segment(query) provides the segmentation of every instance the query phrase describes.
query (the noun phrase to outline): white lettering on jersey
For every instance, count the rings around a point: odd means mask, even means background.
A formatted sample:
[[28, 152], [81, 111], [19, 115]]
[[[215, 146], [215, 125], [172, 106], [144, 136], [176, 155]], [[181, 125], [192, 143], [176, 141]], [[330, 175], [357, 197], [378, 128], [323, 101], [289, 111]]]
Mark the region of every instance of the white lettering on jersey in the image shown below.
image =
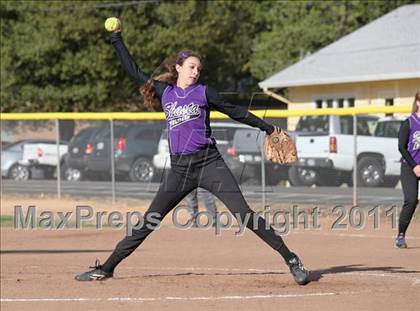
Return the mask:
[[175, 127], [186, 122], [199, 118], [201, 113], [200, 109], [198, 104], [191, 103], [183, 106], [178, 106], [177, 100], [174, 102], [170, 102], [166, 104], [164, 109], [165, 113], [170, 129]]
[[420, 147], [420, 131], [415, 131], [417, 132], [414, 132], [412, 141], [413, 143], [413, 150], [418, 150]]

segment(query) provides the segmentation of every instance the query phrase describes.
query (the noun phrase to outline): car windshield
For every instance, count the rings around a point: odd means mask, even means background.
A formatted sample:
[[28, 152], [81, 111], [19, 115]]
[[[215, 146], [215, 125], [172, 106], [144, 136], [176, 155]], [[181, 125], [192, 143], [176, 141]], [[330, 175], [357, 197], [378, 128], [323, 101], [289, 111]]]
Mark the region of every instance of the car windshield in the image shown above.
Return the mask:
[[87, 128], [82, 130], [75, 136], [74, 136], [71, 142], [71, 144], [87, 144], [90, 139], [95, 131], [98, 130], [95, 128]]
[[327, 116], [305, 116], [300, 118], [296, 127], [296, 131], [301, 132], [313, 132], [322, 133], [329, 132], [329, 117]]
[[[357, 134], [363, 136], [372, 136], [376, 125], [377, 121], [378, 118], [374, 117], [360, 116], [358, 117], [357, 118]], [[344, 116], [340, 117], [340, 127], [341, 129], [340, 133], [344, 135], [353, 135], [353, 123], [354, 121], [352, 116]]]
[[390, 121], [386, 121], [378, 122], [376, 127], [375, 130], [374, 135], [380, 137], [396, 138], [398, 137], [399, 129], [401, 125], [402, 120], [394, 120]]
[[19, 151], [23, 150], [23, 145], [21, 141], [17, 142], [15, 142], [7, 144], [7, 145], [2, 148], [3, 151]]
[[[108, 142], [110, 138], [110, 128], [108, 127], [104, 127], [98, 131], [94, 137], [94, 140], [97, 141], [101, 141]], [[114, 127], [114, 138], [118, 137], [119, 136], [123, 133], [125, 128], [124, 126], [116, 125]]]

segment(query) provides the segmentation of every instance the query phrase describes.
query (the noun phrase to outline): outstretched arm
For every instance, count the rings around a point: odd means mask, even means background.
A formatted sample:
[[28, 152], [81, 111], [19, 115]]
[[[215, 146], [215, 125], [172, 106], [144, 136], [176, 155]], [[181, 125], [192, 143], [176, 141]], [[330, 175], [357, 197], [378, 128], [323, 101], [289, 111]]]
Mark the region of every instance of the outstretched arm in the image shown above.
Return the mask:
[[221, 112], [226, 114], [234, 120], [260, 129], [270, 135], [274, 130], [274, 126], [264, 121], [240, 106], [234, 105], [228, 102], [215, 90], [213, 88], [207, 87], [206, 90], [206, 94], [207, 100], [210, 106]]
[[[111, 43], [114, 47], [124, 69], [138, 84], [140, 86], [146, 83], [150, 78], [150, 76], [141, 70], [138, 66], [129, 52], [123, 41], [122, 36], [120, 31], [116, 32], [110, 33], [110, 39]], [[158, 96], [161, 97], [165, 88], [167, 85], [166, 83], [154, 80], [155, 89]]]

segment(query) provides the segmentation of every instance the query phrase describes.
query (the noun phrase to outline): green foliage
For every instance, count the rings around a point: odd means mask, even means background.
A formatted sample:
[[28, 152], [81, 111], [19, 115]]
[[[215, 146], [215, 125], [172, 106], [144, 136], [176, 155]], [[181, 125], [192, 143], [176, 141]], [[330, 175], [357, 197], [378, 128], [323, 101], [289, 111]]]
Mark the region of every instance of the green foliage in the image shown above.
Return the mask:
[[306, 56], [335, 41], [375, 19], [393, 10], [402, 5], [419, 1], [390, 0], [386, 1], [379, 0], [325, 1], [312, 1], [283, 1], [274, 6], [269, 2], [263, 2], [261, 8], [263, 12], [259, 13], [266, 22], [266, 30], [259, 32], [252, 43], [253, 52], [249, 62], [249, 66], [254, 77], [260, 80], [264, 79], [300, 60]]
[[120, 16], [123, 24], [123, 34], [127, 46], [141, 68], [152, 74], [168, 56], [174, 56], [179, 50], [187, 48], [195, 50], [202, 54], [204, 61], [202, 81], [216, 87], [221, 91], [249, 91], [257, 89], [257, 81], [265, 78], [361, 26], [399, 6], [413, 1], [232, 1], [182, 1], [140, 2], [136, 4], [110, 1], [0, 1], [1, 31], [1, 112], [46, 111], [116, 111], [141, 109], [141, 99], [136, 85], [124, 72], [108, 40], [108, 35], [104, 29], [104, 20], [110, 16]]

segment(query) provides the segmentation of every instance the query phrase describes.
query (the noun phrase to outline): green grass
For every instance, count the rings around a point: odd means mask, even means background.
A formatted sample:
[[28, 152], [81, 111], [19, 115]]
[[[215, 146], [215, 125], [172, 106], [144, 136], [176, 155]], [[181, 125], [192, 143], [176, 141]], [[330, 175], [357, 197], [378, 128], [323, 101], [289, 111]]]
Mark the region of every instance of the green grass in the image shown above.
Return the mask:
[[[14, 225], [14, 216], [10, 215], [0, 215], [0, 227], [13, 227]], [[93, 219], [92, 221], [87, 222], [83, 222], [81, 227], [84, 228], [90, 228], [95, 227], [95, 223]], [[75, 221], [70, 221], [68, 225], [67, 225], [65, 229], [71, 229], [76, 228], [76, 224]], [[40, 228], [39, 226], [39, 222], [40, 218], [38, 216], [35, 221], [36, 227]], [[57, 218], [55, 218], [55, 224], [54, 229], [59, 224], [60, 220]], [[104, 228], [109, 227], [108, 223], [104, 223], [103, 226]]]
[[10, 215], [0, 215], [0, 226], [3, 227], [8, 227], [13, 226], [14, 222], [14, 217]]

